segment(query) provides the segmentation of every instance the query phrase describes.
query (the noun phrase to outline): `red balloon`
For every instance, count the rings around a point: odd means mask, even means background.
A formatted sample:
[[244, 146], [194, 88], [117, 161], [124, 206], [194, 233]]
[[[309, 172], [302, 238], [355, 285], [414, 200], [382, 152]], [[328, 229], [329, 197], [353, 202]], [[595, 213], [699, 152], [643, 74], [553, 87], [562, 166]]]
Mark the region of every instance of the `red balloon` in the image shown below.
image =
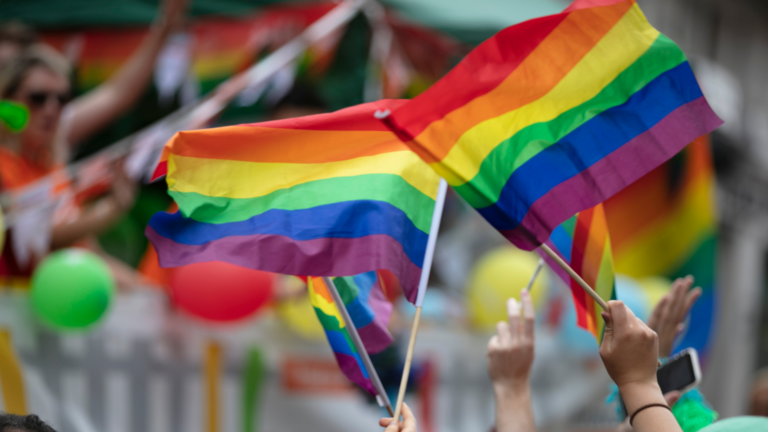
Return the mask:
[[170, 279], [171, 298], [175, 305], [193, 316], [216, 322], [232, 322], [248, 317], [265, 305], [272, 295], [275, 278], [275, 274], [245, 268], [222, 262], [204, 262], [185, 266], [175, 269]]

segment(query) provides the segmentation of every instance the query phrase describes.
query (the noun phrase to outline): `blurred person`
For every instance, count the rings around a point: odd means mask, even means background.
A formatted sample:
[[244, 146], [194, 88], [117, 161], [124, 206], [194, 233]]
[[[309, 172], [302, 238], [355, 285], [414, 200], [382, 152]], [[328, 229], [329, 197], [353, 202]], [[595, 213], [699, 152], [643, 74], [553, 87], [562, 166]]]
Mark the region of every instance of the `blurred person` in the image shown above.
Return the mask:
[[768, 417], [768, 368], [764, 368], [757, 372], [751, 391], [750, 398], [750, 407], [749, 414], [752, 416], [757, 416]]
[[[166, 39], [181, 24], [188, 0], [166, 0], [163, 4], [163, 12], [139, 48], [111, 78], [97, 88], [70, 102], [70, 66], [64, 57], [50, 47], [40, 44], [30, 46], [4, 66], [0, 72], [0, 98], [13, 100], [27, 105], [30, 110], [30, 120], [26, 129], [15, 136], [0, 128], [0, 192], [19, 189], [65, 166], [69, 159], [70, 152], [75, 146], [122, 114], [136, 102], [151, 79], [155, 60]], [[119, 164], [115, 170], [110, 194], [86, 209], [70, 199], [56, 210], [50, 247], [54, 249], [77, 244], [99, 250], [92, 236], [107, 229], [132, 207], [135, 196], [135, 187], [122, 172], [122, 168]], [[14, 259], [8, 240], [0, 267], [0, 277], [10, 280], [27, 280], [34, 265], [21, 265]], [[102, 254], [112, 268], [119, 286], [125, 287], [138, 283], [137, 275], [127, 266]]]
[[39, 40], [37, 32], [32, 28], [17, 21], [9, 21], [11, 22], [0, 23], [0, 70], [13, 59], [20, 55], [27, 48]]
[[691, 289], [694, 282], [693, 276], [689, 275], [683, 278], [679, 278], [674, 281], [669, 292], [660, 300], [654, 309], [647, 325], [658, 334], [659, 342], [659, 357], [665, 358], [671, 355], [675, 339], [679, 333], [683, 331], [686, 326], [683, 322], [694, 304], [702, 294], [702, 289], [698, 287]]
[[411, 410], [407, 404], [403, 403], [402, 410], [403, 421], [396, 422], [391, 418], [382, 418], [379, 422], [380, 426], [385, 428], [384, 432], [417, 432], [417, 425], [416, 420]]
[[16, 415], [4, 413], [0, 413], [0, 432], [56, 432], [54, 429], [41, 420], [38, 416], [33, 414], [27, 415]]

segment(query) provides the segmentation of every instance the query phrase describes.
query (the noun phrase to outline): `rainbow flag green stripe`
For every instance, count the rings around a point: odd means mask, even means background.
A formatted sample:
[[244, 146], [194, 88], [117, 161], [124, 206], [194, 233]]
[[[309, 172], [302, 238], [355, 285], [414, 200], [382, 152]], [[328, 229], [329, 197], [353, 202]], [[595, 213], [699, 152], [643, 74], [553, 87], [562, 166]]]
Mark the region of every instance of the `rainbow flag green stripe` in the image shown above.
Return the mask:
[[397, 278], [407, 299], [415, 301], [440, 179], [435, 172], [373, 116], [377, 110], [397, 108], [407, 101], [383, 100], [349, 108], [332, 113], [278, 121], [177, 133], [167, 145], [154, 177], [166, 175], [169, 192], [179, 206], [177, 214], [158, 213], [150, 221], [146, 234], [156, 247], [161, 266], [170, 267], [215, 260], [282, 274], [326, 276], [349, 276], [377, 270], [388, 270]]
[[382, 120], [500, 232], [519, 247], [530, 251], [548, 239], [553, 230], [572, 215], [597, 205], [679, 152], [689, 141], [718, 127], [722, 122], [709, 107], [681, 50], [649, 24], [634, 0], [577, 0], [562, 13], [535, 19], [504, 29], [471, 52], [457, 67], [427, 91], [392, 112]]

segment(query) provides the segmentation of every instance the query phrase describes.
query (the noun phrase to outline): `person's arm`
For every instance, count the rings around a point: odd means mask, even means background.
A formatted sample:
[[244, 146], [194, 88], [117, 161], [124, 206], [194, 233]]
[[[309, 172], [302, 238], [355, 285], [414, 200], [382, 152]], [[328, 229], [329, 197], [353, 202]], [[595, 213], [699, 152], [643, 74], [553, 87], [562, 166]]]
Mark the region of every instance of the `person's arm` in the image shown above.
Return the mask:
[[407, 404], [403, 403], [402, 412], [403, 421], [399, 422], [395, 422], [392, 418], [382, 418], [379, 422], [380, 426], [386, 428], [383, 432], [417, 432], [417, 426], [415, 417]]
[[[681, 432], [681, 429], [668, 406], [657, 382], [656, 371], [658, 360], [658, 335], [636, 317], [621, 301], [608, 301], [609, 311], [604, 311], [602, 315], [606, 323], [603, 340], [600, 349], [600, 355], [608, 373], [618, 387], [630, 418], [635, 415], [632, 425], [636, 432]], [[651, 404], [661, 405], [639, 410]]]
[[76, 220], [55, 226], [52, 231], [51, 244], [52, 249], [70, 246], [76, 242], [90, 235], [100, 233], [108, 229], [128, 210], [134, 205], [136, 186], [125, 174], [120, 163], [115, 168], [115, 176], [113, 180], [111, 193], [81, 214]]
[[699, 287], [692, 289], [691, 288], [695, 279], [690, 275], [684, 278], [679, 278], [674, 281], [670, 290], [658, 303], [648, 321], [648, 326], [658, 334], [659, 340], [659, 357], [667, 357], [671, 354], [675, 338], [679, 332], [683, 330], [684, 326], [683, 321], [695, 302], [701, 295], [703, 291]]
[[496, 432], [536, 432], [532, 408], [529, 378], [534, 356], [534, 309], [529, 293], [521, 292], [522, 314], [520, 306], [516, 300], [512, 298], [507, 301], [508, 323], [502, 322], [497, 323], [497, 334], [490, 339], [488, 346], [488, 367], [496, 401]]
[[159, 20], [152, 26], [148, 35], [138, 49], [120, 69], [104, 83], [93, 90], [75, 99], [71, 104], [71, 122], [66, 139], [71, 146], [75, 146], [122, 114], [135, 104], [152, 77], [155, 61], [167, 38], [180, 24], [185, 14], [188, 0], [165, 0], [162, 6], [163, 13]]

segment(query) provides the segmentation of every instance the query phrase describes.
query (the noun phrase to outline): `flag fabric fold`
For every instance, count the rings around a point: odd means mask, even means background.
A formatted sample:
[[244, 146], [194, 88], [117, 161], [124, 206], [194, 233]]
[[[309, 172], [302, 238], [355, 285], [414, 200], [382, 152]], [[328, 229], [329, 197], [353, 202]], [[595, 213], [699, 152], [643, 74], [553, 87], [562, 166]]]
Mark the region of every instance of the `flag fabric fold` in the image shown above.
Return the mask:
[[[351, 277], [336, 277], [333, 281], [340, 296], [368, 353], [373, 354], [379, 353], [392, 343], [392, 336], [386, 328], [393, 306], [385, 297], [381, 285], [381, 281], [376, 272], [368, 272]], [[322, 278], [310, 277], [308, 282], [310, 301], [321, 324], [341, 370], [351, 381], [357, 384], [374, 396], [377, 394], [360, 356], [350, 336], [349, 331]]]
[[[553, 230], [552, 235], [545, 243], [572, 267], [575, 272], [605, 300], [616, 299], [614, 266], [610, 240], [605, 212], [601, 203], [594, 207], [580, 212], [567, 220]], [[571, 289], [576, 310], [577, 324], [594, 335], [599, 345], [602, 341], [605, 324], [601, 314], [601, 308], [564, 270], [542, 251], [537, 249], [538, 252], [551, 268]]]
[[501, 233], [518, 247], [531, 250], [548, 239], [552, 230], [574, 214], [597, 205], [673, 156], [693, 139], [718, 127], [722, 123], [706, 102], [682, 50], [650, 25], [634, 0], [578, 0], [562, 13], [532, 20], [507, 28], [480, 45], [440, 81], [411, 101], [395, 109], [383, 121]]
[[170, 193], [181, 210], [174, 214], [156, 213], [145, 232], [157, 250], [161, 267], [172, 267], [205, 261], [222, 261], [250, 268], [291, 275], [348, 276], [384, 269], [396, 276], [407, 298], [415, 301], [426, 248], [439, 180], [435, 172], [372, 115], [378, 109], [395, 109], [406, 101], [382, 100], [330, 113], [286, 120], [177, 133], [167, 145], [155, 175], [165, 174]]

